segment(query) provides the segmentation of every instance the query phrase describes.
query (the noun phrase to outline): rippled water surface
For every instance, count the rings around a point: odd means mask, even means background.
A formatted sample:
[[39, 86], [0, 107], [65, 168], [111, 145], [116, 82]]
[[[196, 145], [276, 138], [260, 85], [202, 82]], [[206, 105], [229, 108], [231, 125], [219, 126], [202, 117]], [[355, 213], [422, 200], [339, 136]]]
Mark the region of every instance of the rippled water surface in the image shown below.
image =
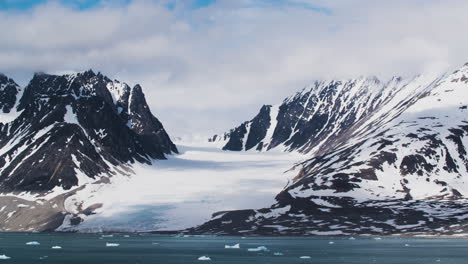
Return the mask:
[[[468, 239], [427, 239], [405, 238], [358, 238], [354, 240], [347, 238], [336, 238], [258, 237], [252, 238], [230, 237], [183, 237], [152, 235], [122, 234], [105, 235], [99, 234], [36, 234], [14, 233], [0, 233], [0, 263], [52, 263], [57, 264], [72, 263], [83, 264], [106, 263], [110, 264], [127, 263], [166, 263], [171, 264], [202, 263], [230, 263], [234, 264], [253, 263], [279, 263], [283, 264], [304, 263], [338, 263], [349, 264], [378, 263], [382, 264], [435, 263], [468, 263]], [[239, 249], [225, 249], [226, 245], [232, 246], [239, 243]], [[198, 260], [202, 256], [210, 260]], [[57, 245], [62, 249], [51, 249]]]

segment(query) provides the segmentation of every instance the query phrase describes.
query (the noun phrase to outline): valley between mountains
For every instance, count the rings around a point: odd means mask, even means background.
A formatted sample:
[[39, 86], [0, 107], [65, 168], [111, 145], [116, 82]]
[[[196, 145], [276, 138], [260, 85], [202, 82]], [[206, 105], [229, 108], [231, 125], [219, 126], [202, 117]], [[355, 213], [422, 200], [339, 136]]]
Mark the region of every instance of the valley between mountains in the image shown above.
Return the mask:
[[468, 65], [446, 74], [420, 75], [408, 78], [396, 77], [386, 80], [370, 77], [342, 80], [317, 81], [276, 105], [264, 105], [256, 116], [229, 131], [198, 142], [173, 142], [161, 121], [150, 112], [142, 87], [129, 85], [92, 71], [63, 75], [36, 74], [25, 88], [4, 75], [0, 77], [0, 181], [0, 231], [76, 231], [80, 232], [129, 231], [178, 231], [193, 234], [244, 235], [381, 235], [464, 236], [468, 234], [468, 150]]

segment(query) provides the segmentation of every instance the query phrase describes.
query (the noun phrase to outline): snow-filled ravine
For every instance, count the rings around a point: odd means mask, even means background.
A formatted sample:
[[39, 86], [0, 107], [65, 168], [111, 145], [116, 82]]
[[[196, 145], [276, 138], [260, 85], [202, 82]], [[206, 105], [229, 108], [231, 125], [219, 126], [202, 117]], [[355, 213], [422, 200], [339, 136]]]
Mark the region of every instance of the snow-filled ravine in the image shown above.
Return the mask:
[[167, 160], [155, 161], [153, 165], [133, 164], [134, 175], [129, 177], [120, 175], [111, 178], [111, 183], [88, 184], [75, 195], [68, 198], [65, 202], [65, 208], [70, 212], [75, 212], [77, 208], [86, 208], [94, 204], [102, 204], [95, 214], [88, 216], [80, 215], [85, 221], [79, 225], [72, 227], [67, 224], [67, 217], [59, 230], [99, 231], [112, 230], [139, 231], [156, 230], [178, 230], [199, 225], [210, 219], [213, 213], [226, 210], [263, 208], [274, 203], [274, 198], [288, 183], [291, 178], [297, 175], [298, 171], [291, 170], [294, 164], [303, 158], [302, 154], [277, 151], [263, 152], [239, 152], [223, 151], [210, 143], [186, 143], [180, 142], [177, 146], [181, 154], [169, 156]]

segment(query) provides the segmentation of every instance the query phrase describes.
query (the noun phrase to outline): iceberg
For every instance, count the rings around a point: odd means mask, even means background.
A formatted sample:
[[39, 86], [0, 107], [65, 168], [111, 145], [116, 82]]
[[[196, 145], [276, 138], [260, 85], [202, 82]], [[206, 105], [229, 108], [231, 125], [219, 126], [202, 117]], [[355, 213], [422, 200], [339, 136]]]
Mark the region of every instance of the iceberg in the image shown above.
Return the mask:
[[27, 242], [26, 245], [35, 245], [33, 246], [37, 245], [40, 245], [40, 243], [36, 241], [30, 241], [32, 242]]
[[11, 259], [11, 257], [9, 257], [3, 254], [4, 255], [0, 255], [0, 259], [2, 260]]
[[329, 242], [330, 245], [335, 243], [332, 241]]
[[207, 256], [202, 256], [197, 259], [200, 261], [211, 261], [211, 258]]
[[106, 247], [117, 247], [121, 245], [117, 243], [106, 243]]
[[230, 246], [232, 245], [225, 245], [225, 249], [239, 249], [240, 248], [240, 244], [239, 243], [237, 244]]
[[55, 249], [62, 249], [62, 247], [60, 246], [53, 246], [50, 248]]
[[258, 252], [262, 251], [266, 252], [270, 251], [264, 246], [260, 246], [256, 248], [248, 248], [248, 251], [253, 252]]
[[311, 259], [311, 257], [309, 256], [301, 256], [300, 259]]
[[283, 256], [284, 254], [280, 252], [274, 252], [274, 255], [277, 256]]

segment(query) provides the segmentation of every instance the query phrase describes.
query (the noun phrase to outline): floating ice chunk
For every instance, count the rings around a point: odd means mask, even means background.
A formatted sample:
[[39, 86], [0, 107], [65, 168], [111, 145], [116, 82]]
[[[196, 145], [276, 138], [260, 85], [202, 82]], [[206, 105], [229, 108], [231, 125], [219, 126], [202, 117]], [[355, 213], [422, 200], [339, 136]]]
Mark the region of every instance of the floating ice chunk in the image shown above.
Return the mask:
[[155, 242], [151, 243], [154, 245], [159, 245], [159, 243]]
[[283, 256], [284, 254], [280, 252], [274, 252], [274, 255], [277, 256]]
[[355, 240], [355, 238], [354, 237], [350, 237], [349, 240]]
[[60, 246], [53, 246], [50, 248], [55, 249], [62, 249], [62, 247]]
[[381, 240], [383, 239], [379, 237], [375, 237], [377, 238], [374, 238], [374, 240]]
[[106, 247], [117, 247], [121, 245], [117, 243], [106, 243]]
[[211, 261], [211, 258], [207, 256], [202, 256], [197, 259], [200, 261]]
[[239, 243], [237, 244], [230, 246], [232, 245], [225, 245], [225, 249], [239, 249], [240, 248], [240, 244]]
[[405, 244], [405, 247], [409, 247], [410, 245], [409, 244]]
[[36, 245], [40, 245], [40, 243], [36, 241], [30, 241], [32, 242], [27, 242], [26, 245], [31, 245], [35, 246]]
[[131, 236], [127, 235], [124, 235], [125, 238], [129, 238]]
[[253, 252], [258, 252], [262, 251], [266, 252], [270, 251], [264, 246], [260, 246], [256, 248], [248, 248], [248, 251]]
[[4, 255], [0, 255], [0, 259], [2, 260], [11, 259], [11, 257], [7, 256], [3, 254]]
[[110, 238], [114, 236], [112, 235], [102, 235], [101, 237], [106, 238]]
[[311, 259], [311, 257], [309, 256], [302, 256], [298, 258], [302, 259]]
[[336, 243], [332, 241], [331, 241], [328, 243], [331, 245]]

